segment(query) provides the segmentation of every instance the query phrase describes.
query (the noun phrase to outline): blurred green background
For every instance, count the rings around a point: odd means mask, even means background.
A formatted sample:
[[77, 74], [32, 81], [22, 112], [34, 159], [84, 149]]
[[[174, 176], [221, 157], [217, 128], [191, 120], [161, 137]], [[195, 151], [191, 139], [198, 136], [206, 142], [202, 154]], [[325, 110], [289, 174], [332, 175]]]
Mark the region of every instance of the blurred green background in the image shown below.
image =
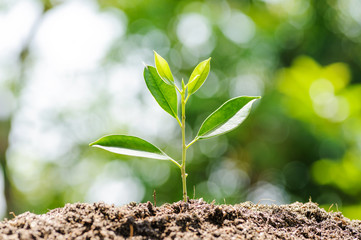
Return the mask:
[[358, 0], [216, 0], [194, 1], [148, 0], [63, 0], [2, 0], [0, 4], [0, 157], [2, 170], [0, 185], [0, 215], [4, 217], [11, 211], [17, 214], [27, 211], [42, 213], [70, 202], [86, 202], [103, 201], [120, 205], [133, 201], [140, 202], [153, 201], [152, 191], [156, 190], [157, 204], [182, 200], [180, 171], [171, 162], [123, 157], [87, 146], [102, 135], [113, 133], [136, 135], [156, 144], [174, 158], [180, 159], [180, 131], [176, 121], [160, 108], [146, 88], [142, 75], [144, 63], [153, 65], [153, 49], [168, 60], [175, 78], [187, 78], [198, 62], [212, 56], [211, 72], [205, 84], [191, 99], [187, 107], [187, 131], [190, 141], [196, 133], [202, 121], [228, 98], [243, 95], [262, 95], [249, 117], [237, 130], [220, 137], [198, 142], [190, 148], [187, 167], [189, 196], [222, 203], [232, 204], [247, 200], [269, 204], [284, 204], [312, 199], [328, 210], [342, 210], [346, 217], [361, 219], [361, 4]]

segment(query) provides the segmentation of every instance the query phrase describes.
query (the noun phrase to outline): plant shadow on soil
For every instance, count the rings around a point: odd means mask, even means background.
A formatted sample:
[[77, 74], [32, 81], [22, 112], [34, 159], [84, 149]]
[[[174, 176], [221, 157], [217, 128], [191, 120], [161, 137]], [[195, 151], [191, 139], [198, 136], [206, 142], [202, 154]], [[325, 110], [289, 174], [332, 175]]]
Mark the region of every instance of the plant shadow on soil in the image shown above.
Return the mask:
[[191, 200], [186, 203], [181, 201], [156, 207], [150, 202], [137, 204], [133, 203], [119, 207], [102, 203], [96, 203], [92, 204], [84, 203], [67, 204], [62, 208], [54, 209], [43, 215], [38, 215], [28, 212], [21, 214], [13, 219], [0, 222], [0, 239], [361, 239], [361, 221], [347, 219], [339, 212], [328, 212], [318, 207], [317, 203], [309, 202], [304, 204], [298, 202], [287, 205], [263, 205], [247, 202], [235, 205], [217, 205], [200, 200]]

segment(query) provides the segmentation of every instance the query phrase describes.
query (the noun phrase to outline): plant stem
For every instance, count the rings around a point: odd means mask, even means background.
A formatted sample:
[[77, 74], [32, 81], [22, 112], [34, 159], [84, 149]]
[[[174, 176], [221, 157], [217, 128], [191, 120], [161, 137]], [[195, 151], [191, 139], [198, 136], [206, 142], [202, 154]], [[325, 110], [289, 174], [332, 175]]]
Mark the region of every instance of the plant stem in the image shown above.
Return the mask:
[[181, 121], [180, 121], [178, 116], [177, 115], [176, 119], [180, 127], [182, 127], [182, 125]]
[[182, 158], [181, 173], [183, 189], [183, 201], [186, 202], [187, 202], [187, 194], [186, 179], [187, 175], [185, 171], [186, 161], [186, 152], [187, 148], [185, 138], [185, 102], [186, 104], [185, 97], [185, 90], [184, 87], [181, 93], [181, 99], [182, 117], [182, 126], [181, 124], [182, 130]]
[[186, 144], [186, 149], [187, 149], [194, 143], [199, 139], [197, 138], [193, 139], [187, 146]]

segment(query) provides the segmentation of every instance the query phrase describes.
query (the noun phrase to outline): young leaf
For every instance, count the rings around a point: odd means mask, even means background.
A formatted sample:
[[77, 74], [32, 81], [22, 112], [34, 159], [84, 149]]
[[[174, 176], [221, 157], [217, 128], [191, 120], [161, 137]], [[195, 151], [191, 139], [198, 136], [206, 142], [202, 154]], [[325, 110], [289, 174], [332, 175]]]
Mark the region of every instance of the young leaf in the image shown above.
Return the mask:
[[188, 94], [190, 95], [194, 93], [202, 86], [206, 79], [209, 73], [210, 69], [210, 62], [211, 58], [208, 59], [198, 64], [192, 73], [188, 84]]
[[171, 158], [158, 148], [150, 143], [140, 138], [132, 136], [122, 135], [109, 135], [105, 136], [90, 144], [90, 146], [101, 148], [110, 152], [111, 152], [123, 155], [127, 155], [131, 156], [149, 158], [163, 160], [171, 160]]
[[158, 74], [156, 69], [155, 68], [151, 66], [147, 66], [144, 70], [144, 76], [146, 84], [149, 90], [154, 97], [155, 99], [162, 108], [172, 116], [177, 119], [177, 111], [178, 107], [177, 98], [177, 94], [175, 89], [174, 86], [171, 86], [164, 83]]
[[154, 51], [155, 65], [158, 72], [160, 76], [164, 82], [170, 85], [174, 85], [174, 79], [169, 66], [166, 60], [160, 56], [157, 52]]
[[246, 119], [250, 112], [252, 104], [256, 100], [261, 97], [253, 97], [243, 96], [231, 99], [226, 102], [208, 117], [202, 124], [197, 135], [196, 139], [205, 139], [226, 133], [232, 130], [237, 127]]

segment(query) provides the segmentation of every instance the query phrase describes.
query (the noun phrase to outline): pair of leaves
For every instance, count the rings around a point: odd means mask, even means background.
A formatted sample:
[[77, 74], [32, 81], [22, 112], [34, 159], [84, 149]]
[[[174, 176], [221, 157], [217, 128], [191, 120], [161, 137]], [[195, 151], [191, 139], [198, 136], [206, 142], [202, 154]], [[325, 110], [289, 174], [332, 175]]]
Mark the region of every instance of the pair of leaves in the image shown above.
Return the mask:
[[[171, 72], [168, 64], [165, 59], [164, 59], [155, 52], [155, 62], [156, 68], [150, 66], [146, 66], [144, 70], [144, 78], [147, 86], [149, 90], [155, 99], [162, 108], [173, 117], [177, 119], [178, 117], [178, 105], [176, 89], [174, 85], [174, 79]], [[198, 64], [191, 75], [190, 80], [188, 84], [188, 94], [190, 95], [194, 93], [202, 86], [206, 79], [209, 73], [210, 69], [210, 58]]]
[[[243, 97], [238, 97], [231, 99], [226, 102], [209, 116], [203, 123], [194, 141], [201, 139], [206, 139], [226, 133], [236, 128], [246, 119], [250, 112], [252, 105], [259, 97], [249, 97], [245, 96]], [[123, 135], [109, 135], [98, 140], [91, 144], [90, 146], [99, 147], [111, 152], [126, 155], [164, 160], [170, 160], [174, 162], [179, 166], [180, 165], [155, 146], [145, 140], [135, 137]]]
[[[188, 85], [188, 94], [190, 95], [194, 93], [202, 86], [206, 79], [209, 73], [210, 69], [210, 62], [211, 58], [208, 59], [198, 64], [192, 73], [189, 80]], [[154, 51], [155, 63], [156, 68], [158, 73], [160, 77], [166, 84], [174, 86], [174, 79], [167, 61]]]

